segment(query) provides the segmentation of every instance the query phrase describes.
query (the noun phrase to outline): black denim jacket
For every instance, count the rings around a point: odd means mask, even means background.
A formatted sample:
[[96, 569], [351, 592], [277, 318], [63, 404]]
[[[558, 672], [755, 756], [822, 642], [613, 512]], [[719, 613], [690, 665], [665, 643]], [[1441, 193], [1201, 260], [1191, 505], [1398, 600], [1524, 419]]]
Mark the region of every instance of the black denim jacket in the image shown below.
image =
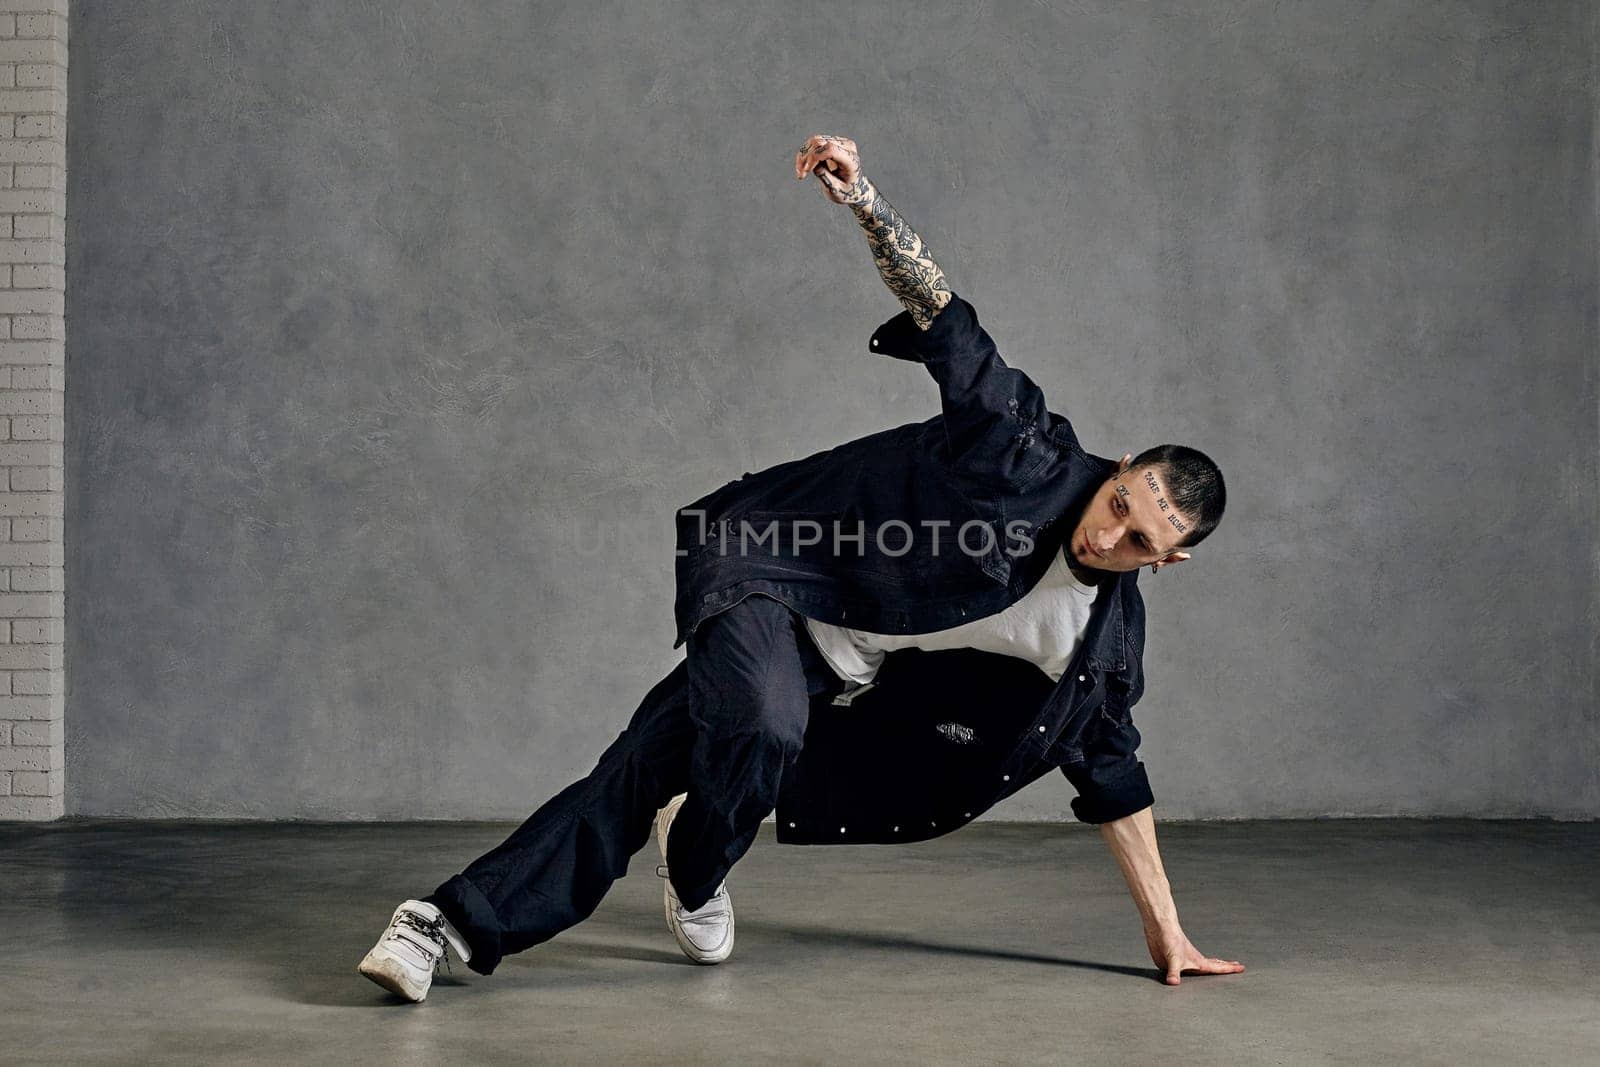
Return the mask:
[[[1005, 364], [971, 304], [956, 294], [925, 332], [903, 311], [872, 333], [870, 352], [924, 365], [939, 387], [940, 415], [882, 431], [730, 481], [678, 511], [674, 648], [705, 618], [757, 592], [772, 596], [808, 617], [880, 633], [921, 633], [946, 628], [1003, 610], [1036, 584], [1114, 463], [1083, 451], [1068, 419], [1048, 409], [1043, 392], [1026, 374]], [[921, 840], [952, 830], [1056, 766], [1079, 791], [1072, 810], [1083, 821], [1104, 823], [1152, 804], [1130, 711], [1143, 692], [1144, 609], [1133, 572], [1107, 575], [1095, 600], [1082, 646], [1058, 684], [1024, 660], [974, 649], [889, 653], [872, 688], [846, 708], [815, 704], [800, 759], [787, 773], [777, 811], [779, 840], [792, 844]]]

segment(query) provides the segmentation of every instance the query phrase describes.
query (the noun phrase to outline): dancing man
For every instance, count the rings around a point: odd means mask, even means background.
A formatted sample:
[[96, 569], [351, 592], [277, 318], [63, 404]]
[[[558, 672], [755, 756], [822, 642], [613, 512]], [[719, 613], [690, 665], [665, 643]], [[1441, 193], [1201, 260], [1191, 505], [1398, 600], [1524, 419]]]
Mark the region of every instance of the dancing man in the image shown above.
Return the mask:
[[923, 365], [937, 384], [941, 413], [732, 480], [677, 512], [675, 626], [685, 657], [653, 687], [589, 774], [554, 795], [503, 842], [422, 898], [404, 901], [358, 970], [412, 1002], [425, 998], [436, 968], [451, 950], [478, 974], [586, 919], [655, 830], [666, 923], [684, 954], [700, 964], [724, 961], [734, 948], [734, 915], [726, 877], [772, 812], [780, 844], [907, 843], [951, 832], [1055, 768], [1074, 785], [1073, 815], [1098, 826], [1130, 889], [1158, 975], [1175, 986], [1183, 973], [1239, 973], [1241, 963], [1202, 955], [1183, 932], [1157, 847], [1149, 788], [1130, 711], [1143, 693], [1144, 606], [1135, 582], [1142, 566], [1157, 574], [1184, 561], [1219, 522], [1226, 501], [1221, 471], [1200, 451], [1168, 443], [1113, 461], [1089, 454], [1028, 375], [1004, 363], [970, 302], [955, 294], [924, 243], [864, 175], [853, 140], [817, 134], [796, 153], [795, 178], [815, 176], [827, 201], [847, 207], [861, 224], [882, 279], [905, 309], [873, 332], [868, 352]]

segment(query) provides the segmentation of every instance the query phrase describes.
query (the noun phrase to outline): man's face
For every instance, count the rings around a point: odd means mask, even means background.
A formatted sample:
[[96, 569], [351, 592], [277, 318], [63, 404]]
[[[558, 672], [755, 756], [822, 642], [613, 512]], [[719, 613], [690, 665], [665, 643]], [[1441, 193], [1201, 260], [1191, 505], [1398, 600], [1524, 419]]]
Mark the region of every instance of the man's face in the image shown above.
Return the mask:
[[1067, 545], [1076, 566], [1110, 572], [1130, 572], [1147, 565], [1167, 566], [1191, 557], [1173, 546], [1184, 538], [1193, 523], [1170, 504], [1158, 468], [1148, 467], [1136, 470], [1124, 468], [1103, 483], [1086, 506]]

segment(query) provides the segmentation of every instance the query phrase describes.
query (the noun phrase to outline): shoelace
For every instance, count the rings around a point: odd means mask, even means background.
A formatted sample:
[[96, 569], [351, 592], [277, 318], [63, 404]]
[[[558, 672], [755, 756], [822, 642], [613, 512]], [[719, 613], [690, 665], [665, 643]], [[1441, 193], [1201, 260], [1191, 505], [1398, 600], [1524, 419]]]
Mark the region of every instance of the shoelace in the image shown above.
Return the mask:
[[[393, 924], [394, 936], [399, 937], [417, 947], [433, 958], [433, 967], [436, 974], [441, 958], [444, 963], [447, 973], [453, 975], [449, 961], [448, 941], [444, 933], [444, 920], [442, 915], [438, 918], [430, 920], [413, 911], [405, 910], [400, 913]], [[423, 934], [431, 943], [426, 946], [418, 943], [414, 938], [405, 936], [400, 932], [402, 927], [407, 927]], [[438, 946], [437, 952], [433, 951], [434, 945]]]

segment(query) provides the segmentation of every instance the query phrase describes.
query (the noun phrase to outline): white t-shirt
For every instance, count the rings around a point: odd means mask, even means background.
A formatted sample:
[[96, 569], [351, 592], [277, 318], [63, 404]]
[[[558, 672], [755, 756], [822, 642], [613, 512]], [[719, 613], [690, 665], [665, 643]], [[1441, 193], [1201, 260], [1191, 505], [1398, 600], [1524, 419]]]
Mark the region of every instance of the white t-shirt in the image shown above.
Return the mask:
[[840, 677], [852, 683], [835, 701], [843, 704], [860, 689], [870, 685], [887, 652], [907, 648], [929, 650], [975, 648], [1025, 659], [1035, 664], [1054, 681], [1058, 681], [1070, 663], [1083, 636], [1099, 588], [1080, 582], [1070, 569], [1062, 547], [1040, 580], [1020, 599], [1002, 611], [953, 627], [928, 633], [903, 635], [873, 633], [805, 618], [807, 629], [824, 657]]

